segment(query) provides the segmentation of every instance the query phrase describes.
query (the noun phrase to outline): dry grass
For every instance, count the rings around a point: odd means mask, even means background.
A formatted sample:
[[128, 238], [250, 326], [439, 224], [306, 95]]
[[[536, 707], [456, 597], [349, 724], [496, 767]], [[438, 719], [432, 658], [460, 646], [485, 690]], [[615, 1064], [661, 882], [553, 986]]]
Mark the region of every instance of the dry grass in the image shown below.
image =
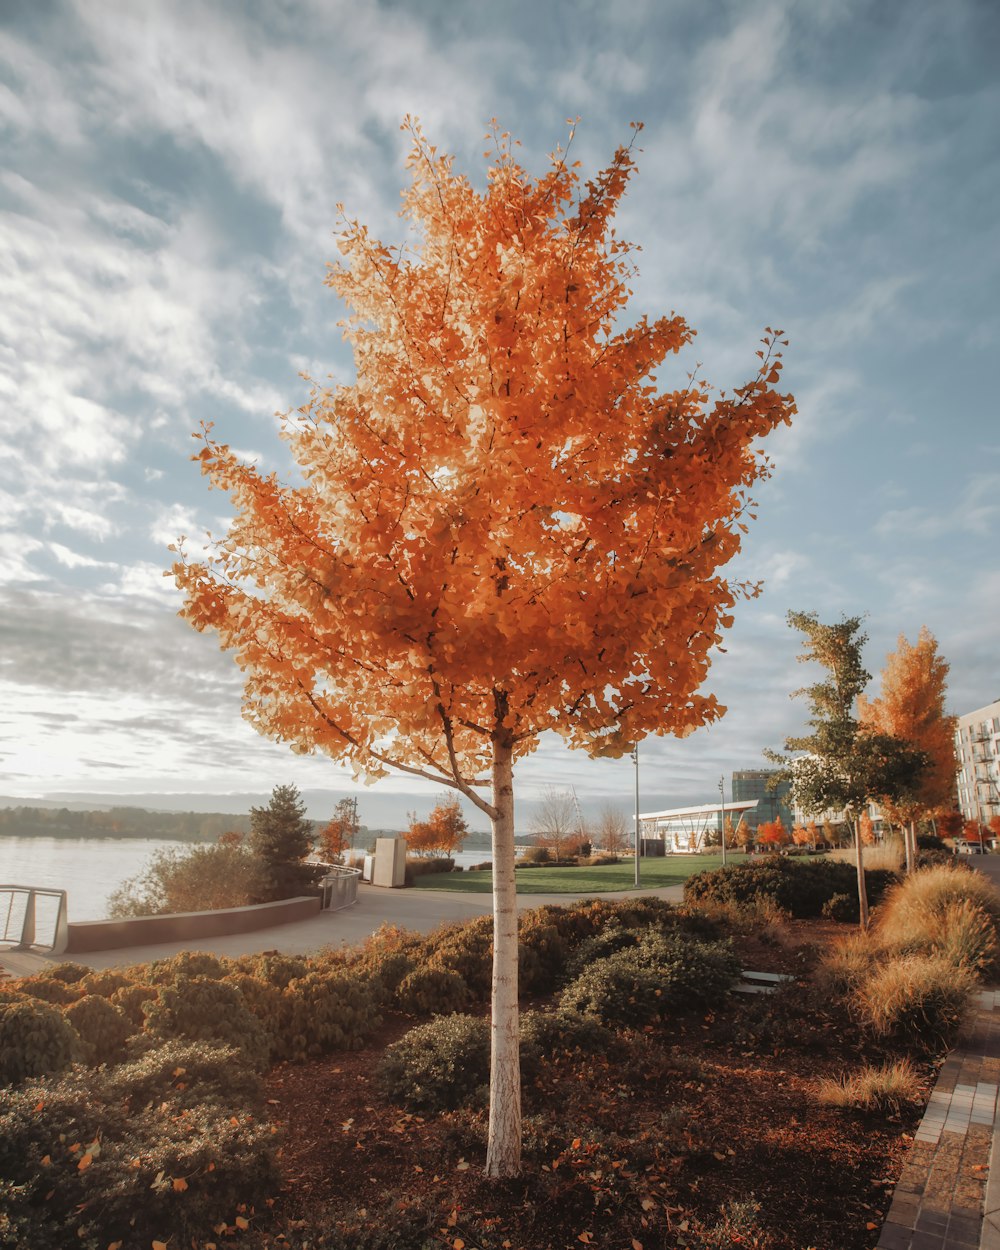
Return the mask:
[[852, 995], [854, 1006], [876, 1035], [889, 1036], [930, 1051], [951, 1043], [963, 1019], [976, 983], [975, 973], [968, 969], [957, 965], [942, 954], [902, 956], [872, 969], [866, 979], [856, 987]]
[[868, 933], [856, 932], [842, 938], [824, 954], [816, 969], [816, 977], [819, 988], [825, 993], [840, 995], [852, 992], [870, 975], [880, 955], [879, 950]]
[[[898, 872], [905, 859], [905, 854], [901, 839], [895, 835], [891, 835], [878, 844], [864, 848], [864, 865], [866, 869], [883, 869]], [[828, 859], [852, 864], [856, 864], [856, 851], [854, 846], [832, 850]]]
[[981, 976], [995, 972], [1000, 966], [1000, 893], [983, 874], [957, 866], [942, 865], [921, 870], [911, 875], [888, 894], [879, 910], [877, 937], [886, 949], [900, 953], [939, 954], [948, 958], [954, 965], [969, 969]]
[[877, 1065], [868, 1065], [851, 1074], [846, 1074], [840, 1078], [823, 1078], [818, 1082], [817, 1093], [820, 1101], [828, 1105], [896, 1113], [905, 1103], [920, 1101], [923, 1092], [920, 1079], [909, 1059]]

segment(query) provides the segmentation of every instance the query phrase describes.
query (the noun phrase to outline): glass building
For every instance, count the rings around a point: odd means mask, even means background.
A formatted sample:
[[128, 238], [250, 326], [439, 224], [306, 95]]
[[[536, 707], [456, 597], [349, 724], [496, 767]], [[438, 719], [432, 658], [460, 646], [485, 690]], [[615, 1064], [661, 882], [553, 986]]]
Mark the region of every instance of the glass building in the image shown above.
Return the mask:
[[771, 822], [780, 817], [786, 830], [791, 831], [794, 825], [790, 801], [791, 785], [788, 781], [781, 782], [775, 789], [768, 789], [768, 782], [776, 776], [777, 770], [771, 769], [733, 771], [732, 776], [732, 798], [734, 805], [756, 799], [756, 808], [746, 810], [746, 821], [755, 832], [761, 823]]

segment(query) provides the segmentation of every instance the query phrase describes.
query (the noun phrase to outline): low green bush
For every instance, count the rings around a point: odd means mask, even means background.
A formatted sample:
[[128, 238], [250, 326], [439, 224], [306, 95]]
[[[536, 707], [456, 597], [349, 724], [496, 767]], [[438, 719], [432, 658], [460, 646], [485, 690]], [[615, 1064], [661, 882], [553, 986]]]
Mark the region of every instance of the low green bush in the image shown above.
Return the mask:
[[20, 980], [18, 990], [24, 995], [41, 1002], [56, 1006], [65, 1006], [78, 1000], [82, 996], [78, 983], [69, 984], [59, 979], [37, 975]]
[[148, 969], [148, 981], [153, 984], [160, 985], [168, 984], [182, 978], [198, 978], [222, 981], [231, 969], [230, 962], [206, 952], [184, 950], [171, 957], [153, 962]]
[[860, 904], [857, 894], [851, 895], [843, 893], [833, 895], [822, 904], [821, 915], [826, 919], [842, 923], [858, 923], [860, 918]]
[[448, 969], [459, 974], [464, 981], [474, 1001], [486, 1001], [490, 994], [492, 981], [493, 937], [493, 918], [489, 914], [461, 924], [446, 926], [428, 935], [418, 964], [424, 962], [433, 967]]
[[461, 1014], [440, 1017], [414, 1028], [386, 1049], [375, 1075], [379, 1085], [390, 1100], [417, 1113], [435, 1113], [456, 1108], [488, 1083], [490, 1060], [490, 1026], [486, 1019]]
[[614, 1033], [593, 1016], [562, 1009], [545, 1011], [529, 1011], [521, 1014], [520, 1022], [522, 1071], [527, 1075], [544, 1059], [561, 1052], [581, 1052], [585, 1054], [606, 1054], [617, 1049], [617, 1040]]
[[623, 1023], [637, 1027], [661, 1018], [671, 1012], [705, 1007], [719, 1002], [740, 975], [739, 962], [729, 941], [707, 942], [678, 933], [668, 934], [653, 932], [643, 936], [637, 944], [596, 961], [586, 968], [563, 991], [560, 1002], [563, 1008], [594, 1015], [608, 1024]]
[[80, 1044], [78, 1034], [57, 1008], [27, 998], [19, 1001], [0, 1001], [0, 1085], [15, 1085], [27, 1079], [60, 1072], [69, 1065]]
[[118, 990], [136, 983], [133, 977], [117, 969], [92, 970], [77, 984], [82, 995], [97, 995], [103, 998], [110, 999]]
[[395, 989], [395, 1003], [402, 1012], [413, 1015], [445, 1015], [464, 1010], [469, 1004], [470, 994], [463, 977], [451, 968], [418, 965], [406, 974]]
[[583, 940], [565, 963], [562, 971], [563, 979], [566, 983], [573, 981], [594, 963], [622, 950], [636, 947], [641, 937], [637, 931], [624, 928], [615, 923], [611, 923], [597, 933]]
[[275, 1058], [303, 1059], [341, 1050], [358, 1050], [381, 1023], [380, 1008], [384, 994], [381, 985], [371, 977], [355, 970], [334, 968], [327, 971], [317, 970], [290, 982], [282, 992], [281, 1016], [272, 1030]]
[[114, 1064], [124, 1057], [127, 1041], [137, 1031], [127, 1016], [106, 999], [90, 993], [64, 1009], [65, 1016], [80, 1038], [78, 1057], [83, 1063], [91, 1065], [106, 1063]]
[[110, 1002], [125, 1015], [135, 1029], [141, 1029], [145, 1021], [145, 1009], [147, 1004], [155, 1001], [158, 995], [157, 987], [144, 984], [129, 984], [119, 988], [112, 993]]
[[518, 941], [519, 965], [519, 988], [522, 993], [542, 993], [552, 991], [557, 984], [569, 953], [569, 946], [550, 916], [539, 910], [526, 912], [519, 917]]
[[224, 981], [202, 976], [182, 977], [160, 987], [156, 997], [145, 1006], [145, 1031], [151, 1038], [169, 1041], [182, 1040], [208, 1042], [238, 1047], [254, 1067], [263, 1068], [268, 1061], [271, 1049], [270, 1039], [263, 1025], [249, 1010], [243, 996], [235, 986]]
[[[116, 1242], [125, 1247], [150, 1246], [154, 1240], [172, 1245], [202, 1244], [213, 1226], [229, 1225], [239, 1209], [251, 1216], [279, 1186], [272, 1128], [257, 1110], [260, 1100], [247, 1086], [247, 1071], [234, 1051], [216, 1051], [214, 1062], [206, 1049], [164, 1048], [138, 1062], [96, 1072], [77, 1069], [60, 1077], [33, 1081], [0, 1093], [0, 1245], [5, 1250], [64, 1250], [71, 1245], [86, 1250], [104, 1250]], [[214, 1068], [216, 1080], [199, 1081], [192, 1070], [199, 1062], [204, 1070]], [[230, 1074], [239, 1070], [244, 1084], [235, 1090]]]
[[[760, 859], [702, 872], [689, 877], [684, 886], [684, 901], [691, 903], [711, 902], [748, 906], [765, 899], [798, 919], [821, 916], [824, 903], [837, 894], [851, 895], [857, 892], [856, 868], [851, 864], [829, 860], [795, 860], [778, 856], [767, 856]], [[896, 879], [896, 874], [886, 869], [868, 869], [865, 874], [869, 902], [875, 907], [887, 889]]]

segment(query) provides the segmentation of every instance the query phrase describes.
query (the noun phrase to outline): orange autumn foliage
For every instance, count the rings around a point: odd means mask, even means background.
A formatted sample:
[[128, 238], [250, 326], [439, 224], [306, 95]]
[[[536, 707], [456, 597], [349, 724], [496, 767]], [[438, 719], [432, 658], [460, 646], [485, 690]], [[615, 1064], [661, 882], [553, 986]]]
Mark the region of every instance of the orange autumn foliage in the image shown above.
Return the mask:
[[259, 470], [204, 429], [197, 459], [212, 485], [229, 493], [235, 513], [228, 533], [204, 560], [183, 558], [173, 567], [192, 626], [213, 630], [245, 671], [245, 714], [260, 732], [307, 752], [322, 750], [375, 778], [393, 764], [465, 789], [491, 762], [498, 731], [521, 757], [547, 729], [594, 753], [620, 755], [647, 732], [685, 734], [722, 714], [714, 696], [698, 693], [737, 597], [754, 589], [725, 579], [719, 571], [738, 551], [748, 507], [747, 490], [768, 471], [758, 441], [793, 413], [792, 399], [774, 389], [782, 369], [776, 333], [768, 333], [753, 379], [730, 395], [713, 396], [702, 379], [660, 391], [668, 358], [690, 343], [694, 332], [678, 314], [617, 327], [630, 295], [635, 248], [611, 230], [612, 217], [634, 169], [631, 149], [619, 149], [610, 167], [584, 186], [560, 153], [536, 182], [515, 162], [502, 136], [485, 194], [459, 175], [411, 122], [410, 185], [402, 211], [417, 233], [403, 251], [377, 242], [359, 222], [346, 221], [327, 281], [351, 311], [343, 332], [353, 349], [357, 376], [353, 384], [316, 385], [306, 406], [284, 418], [283, 437], [305, 481], [293, 486]]
[[791, 839], [780, 817], [773, 821], [759, 823], [757, 831], [756, 840], [758, 844], [766, 847], [776, 849], [786, 846]]
[[899, 824], [915, 820], [928, 811], [943, 807], [951, 802], [955, 782], [956, 764], [954, 745], [955, 718], [945, 713], [946, 681], [950, 666], [937, 652], [936, 640], [926, 627], [922, 627], [916, 643], [911, 645], [901, 633], [896, 651], [888, 655], [881, 676], [881, 695], [873, 700], [860, 695], [858, 702], [858, 718], [861, 725], [871, 731], [896, 737], [927, 753], [930, 761], [916, 793], [905, 801], [880, 800], [880, 804], [892, 822]]
[[470, 832], [457, 798], [441, 800], [431, 811], [426, 821], [420, 821], [412, 817], [406, 835], [408, 850], [419, 855], [439, 854], [449, 856], [459, 849]]
[[514, 884], [513, 761], [533, 751], [547, 730], [594, 755], [621, 756], [649, 732], [685, 735], [723, 714], [714, 696], [700, 691], [737, 599], [758, 589], [723, 576], [753, 513], [749, 491], [770, 470], [760, 441], [795, 412], [791, 396], [779, 392], [781, 331], [767, 330], [751, 380], [730, 394], [714, 394], [706, 382], [669, 364], [695, 333], [677, 313], [622, 324], [632, 292], [636, 247], [615, 234], [613, 217], [635, 168], [632, 146], [620, 148], [607, 168], [585, 183], [560, 149], [537, 179], [516, 162], [509, 137], [493, 131], [494, 159], [480, 191], [407, 120], [411, 143], [402, 213], [411, 231], [405, 247], [387, 247], [357, 221], [345, 220], [328, 283], [350, 311], [343, 332], [355, 355], [353, 381], [313, 385], [308, 403], [283, 418], [282, 435], [298, 470], [295, 485], [263, 472], [204, 428], [197, 458], [213, 486], [228, 493], [234, 515], [227, 534], [201, 557], [181, 550], [174, 571], [191, 625], [214, 632], [245, 673], [244, 714], [257, 730], [302, 752], [325, 752], [373, 780], [392, 767], [441, 782], [467, 795], [492, 821], [496, 969], [488, 1175], [512, 1175], [519, 1166], [516, 901]]

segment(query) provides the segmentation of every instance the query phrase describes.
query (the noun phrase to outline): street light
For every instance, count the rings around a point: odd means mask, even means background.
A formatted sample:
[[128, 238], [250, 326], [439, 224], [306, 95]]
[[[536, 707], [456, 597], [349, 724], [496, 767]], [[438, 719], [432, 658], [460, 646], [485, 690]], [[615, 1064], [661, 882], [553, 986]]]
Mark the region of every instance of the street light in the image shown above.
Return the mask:
[[720, 827], [721, 831], [722, 861], [723, 868], [726, 866], [726, 842], [725, 819], [725, 779], [723, 774], [719, 781], [719, 787], [721, 799], [721, 805], [720, 809], [721, 819]]
[[641, 844], [639, 810], [639, 768], [638, 745], [637, 741], [631, 754], [635, 767], [635, 859], [634, 882], [636, 888], [640, 888], [640, 858]]

